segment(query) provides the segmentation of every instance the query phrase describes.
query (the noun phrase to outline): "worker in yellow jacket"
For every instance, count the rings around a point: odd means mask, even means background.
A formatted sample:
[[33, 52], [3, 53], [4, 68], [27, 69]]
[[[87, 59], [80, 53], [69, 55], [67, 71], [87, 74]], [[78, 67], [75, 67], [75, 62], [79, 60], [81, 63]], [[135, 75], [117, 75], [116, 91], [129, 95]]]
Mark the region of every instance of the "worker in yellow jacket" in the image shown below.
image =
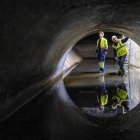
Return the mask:
[[116, 53], [117, 57], [116, 55], [118, 63], [118, 64], [120, 68], [119, 69], [118, 73], [123, 75], [125, 73], [124, 66], [124, 62], [128, 53], [128, 50], [125, 44], [125, 42], [130, 38], [126, 37], [122, 39], [118, 39], [117, 36], [112, 36], [112, 39], [113, 43], [112, 48], [115, 49]]
[[114, 101], [112, 105], [112, 108], [115, 109], [116, 109], [118, 105], [122, 106], [120, 105], [124, 102], [128, 95], [127, 90], [122, 88], [117, 87], [116, 95], [111, 98], [114, 100]]
[[99, 39], [97, 41], [96, 50], [97, 58], [99, 62], [99, 66], [100, 68], [99, 73], [103, 73], [104, 71], [105, 59], [107, 54], [108, 48], [108, 42], [106, 38], [104, 38], [104, 32], [100, 31], [99, 34]]
[[100, 93], [102, 94], [97, 94], [97, 100], [99, 104], [99, 108], [100, 110], [104, 110], [104, 106], [108, 103], [108, 94]]

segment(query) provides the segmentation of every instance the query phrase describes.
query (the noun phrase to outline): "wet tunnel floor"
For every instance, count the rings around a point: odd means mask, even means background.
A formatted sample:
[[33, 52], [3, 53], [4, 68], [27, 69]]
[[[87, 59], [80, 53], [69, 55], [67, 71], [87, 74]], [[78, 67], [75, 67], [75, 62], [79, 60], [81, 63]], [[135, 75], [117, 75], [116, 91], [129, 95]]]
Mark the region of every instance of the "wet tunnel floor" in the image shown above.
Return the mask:
[[[96, 105], [95, 100], [97, 96], [98, 88], [101, 89], [99, 85], [103, 85], [103, 92], [105, 84], [109, 94], [115, 87], [111, 86], [117, 83], [117, 86], [128, 85], [127, 80], [115, 74], [116, 70], [114, 71], [106, 72], [104, 76], [98, 74], [94, 68], [94, 64], [91, 63], [87, 66], [85, 65], [89, 63], [83, 63], [85, 66], [85, 70], [82, 69], [82, 74], [80, 71], [82, 64], [65, 79], [65, 83], [67, 86], [68, 96], [61, 82], [50, 92], [54, 94], [49, 94], [47, 90], [42, 93], [24, 106], [9, 118], [0, 124], [0, 140], [32, 140], [30, 139], [39, 140], [82, 140], [105, 139], [112, 139], [121, 140], [119, 139], [128, 140], [137, 140], [140, 135], [140, 106], [138, 105], [135, 110], [132, 111], [132, 113], [125, 113], [129, 115], [123, 117], [121, 116], [117, 118], [116, 117], [110, 118], [101, 118], [97, 116], [87, 115], [82, 109], [86, 107], [90, 108]], [[86, 79], [84, 78], [89, 78], [88, 83], [84, 82]], [[83, 82], [81, 79], [79, 81], [79, 75], [83, 78]], [[135, 75], [139, 76], [140, 72], [138, 71]], [[133, 101], [138, 96], [133, 96]], [[114, 75], [113, 79], [109, 78]], [[111, 65], [112, 69], [115, 66]], [[116, 92], [112, 92], [112, 95]], [[125, 103], [124, 106], [128, 106]], [[134, 102], [132, 105], [135, 106]], [[122, 84], [123, 80], [125, 82]], [[70, 78], [74, 78], [74, 80]]]
[[[119, 114], [123, 114], [132, 109], [133, 107], [131, 104], [131, 96], [127, 89], [129, 85], [128, 78], [128, 69], [126, 65], [125, 67], [126, 71], [126, 75], [125, 76], [121, 76], [117, 74], [118, 69], [118, 65], [113, 62], [115, 61], [111, 60], [107, 60], [106, 63], [106, 69], [105, 73], [101, 74], [98, 73], [99, 66], [98, 65], [96, 61], [97, 60], [84, 60], [73, 72], [72, 74], [68, 76], [65, 80], [65, 84], [70, 97], [74, 101], [76, 105], [84, 111], [91, 115], [95, 116], [108, 117], [112, 117], [115, 115]], [[116, 104], [119, 103], [117, 109], [114, 109], [112, 106]], [[120, 94], [125, 97], [116, 98], [119, 96], [121, 96], [117, 94]]]

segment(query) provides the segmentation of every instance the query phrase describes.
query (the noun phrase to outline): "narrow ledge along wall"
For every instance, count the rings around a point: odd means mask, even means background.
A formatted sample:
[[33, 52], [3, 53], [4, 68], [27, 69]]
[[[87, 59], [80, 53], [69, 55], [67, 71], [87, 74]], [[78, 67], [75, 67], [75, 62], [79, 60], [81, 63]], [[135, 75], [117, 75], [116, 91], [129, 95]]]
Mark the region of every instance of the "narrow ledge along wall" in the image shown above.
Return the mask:
[[68, 54], [65, 60], [63, 68], [63, 78], [67, 76], [82, 60], [82, 58], [76, 53], [72, 50], [68, 53]]

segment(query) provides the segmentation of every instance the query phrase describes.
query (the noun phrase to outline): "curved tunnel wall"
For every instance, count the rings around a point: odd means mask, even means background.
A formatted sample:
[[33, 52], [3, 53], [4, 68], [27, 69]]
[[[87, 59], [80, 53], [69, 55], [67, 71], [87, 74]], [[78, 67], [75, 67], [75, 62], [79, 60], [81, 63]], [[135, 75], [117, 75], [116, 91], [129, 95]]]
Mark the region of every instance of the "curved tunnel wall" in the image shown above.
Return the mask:
[[[64, 62], [64, 55], [66, 56], [70, 50], [80, 39], [89, 34], [96, 32], [100, 30], [117, 32], [125, 35], [131, 38], [139, 44], [140, 44], [139, 34], [140, 32], [140, 18], [139, 14], [140, 8], [140, 3], [133, 1], [132, 3], [128, 3], [125, 1], [118, 1], [114, 5], [112, 0], [104, 1], [90, 1], [82, 0], [78, 2], [74, 0], [69, 2], [65, 1], [57, 2], [59, 1], [42, 1], [42, 3], [37, 0], [31, 1], [26, 0], [20, 4], [16, 1], [15, 3], [6, 3], [7, 1], [2, 5], [4, 7], [8, 5], [9, 10], [4, 10], [5, 17], [1, 16], [3, 26], [2, 27], [4, 31], [2, 35], [3, 40], [4, 44], [0, 53], [0, 77], [1, 88], [5, 90], [8, 95], [14, 95], [6, 98], [11, 102], [6, 102], [4, 108], [2, 104], [2, 110], [4, 109], [3, 117], [11, 113], [27, 102], [27, 101], [41, 92], [46, 88], [48, 88], [51, 82], [57, 77], [62, 74], [62, 62]], [[134, 17], [135, 14], [135, 20], [132, 20]]]
[[66, 57], [63, 65], [63, 77], [66, 77], [82, 60], [82, 58], [72, 50], [71, 50]]
[[130, 46], [129, 51], [129, 56], [130, 54], [129, 58], [130, 57], [129, 65], [132, 66], [139, 68], [140, 68], [140, 60], [139, 62], [140, 58], [140, 54], [139, 56], [140, 51], [140, 47], [132, 40], [128, 42], [130, 43], [128, 45]]

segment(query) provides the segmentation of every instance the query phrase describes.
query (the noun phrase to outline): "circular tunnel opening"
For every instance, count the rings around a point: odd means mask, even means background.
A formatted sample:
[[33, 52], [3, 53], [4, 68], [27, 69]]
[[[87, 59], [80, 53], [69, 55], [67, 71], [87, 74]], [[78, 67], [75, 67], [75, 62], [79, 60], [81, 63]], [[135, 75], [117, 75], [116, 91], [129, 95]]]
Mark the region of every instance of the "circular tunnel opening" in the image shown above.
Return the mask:
[[[78, 108], [83, 112], [93, 117], [114, 117], [119, 116], [128, 112], [134, 108], [139, 104], [140, 98], [138, 86], [136, 87], [136, 82], [139, 83], [139, 79], [136, 78], [139, 74], [138, 54], [140, 49], [138, 45], [130, 38], [125, 42], [126, 46], [129, 51], [125, 59], [124, 66], [125, 71], [125, 75], [119, 75], [118, 72], [119, 66], [115, 58], [115, 53], [112, 47], [113, 43], [111, 37], [114, 35], [121, 39], [125, 39], [124, 35], [116, 32], [110, 32], [106, 31], [104, 36], [108, 41], [108, 50], [105, 61], [105, 71], [102, 75], [98, 73], [99, 66], [97, 58], [96, 49], [96, 43], [98, 39], [98, 32], [88, 35], [77, 42], [69, 52], [66, 57], [63, 68], [65, 72], [64, 77], [64, 84], [69, 96]], [[103, 109], [100, 109], [101, 103], [103, 101]], [[119, 97], [122, 93], [122, 97], [118, 98]]]

